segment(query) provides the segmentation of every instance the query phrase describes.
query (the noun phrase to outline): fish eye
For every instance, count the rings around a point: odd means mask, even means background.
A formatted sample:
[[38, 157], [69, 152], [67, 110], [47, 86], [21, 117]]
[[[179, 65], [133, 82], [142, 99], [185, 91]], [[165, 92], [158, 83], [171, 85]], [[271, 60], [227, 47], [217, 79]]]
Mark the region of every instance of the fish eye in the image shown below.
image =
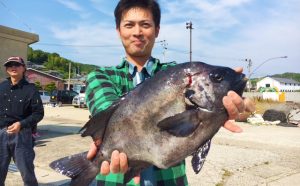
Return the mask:
[[211, 72], [209, 75], [210, 79], [215, 83], [219, 83], [223, 81], [224, 77], [224, 72], [222, 71], [214, 71], [216, 72]]

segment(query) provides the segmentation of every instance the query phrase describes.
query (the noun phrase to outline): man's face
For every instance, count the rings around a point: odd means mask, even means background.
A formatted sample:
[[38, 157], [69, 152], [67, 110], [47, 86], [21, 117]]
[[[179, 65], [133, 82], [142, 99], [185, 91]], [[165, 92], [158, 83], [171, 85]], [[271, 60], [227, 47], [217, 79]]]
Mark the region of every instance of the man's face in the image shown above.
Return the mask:
[[22, 78], [25, 71], [25, 67], [19, 63], [13, 62], [11, 62], [7, 64], [6, 69], [6, 70], [10, 77], [21, 79]]
[[122, 16], [118, 31], [120, 37], [126, 52], [127, 57], [150, 57], [151, 53], [155, 40], [158, 35], [159, 31], [159, 27], [155, 25], [152, 14], [150, 10], [139, 8], [132, 8], [125, 12]]

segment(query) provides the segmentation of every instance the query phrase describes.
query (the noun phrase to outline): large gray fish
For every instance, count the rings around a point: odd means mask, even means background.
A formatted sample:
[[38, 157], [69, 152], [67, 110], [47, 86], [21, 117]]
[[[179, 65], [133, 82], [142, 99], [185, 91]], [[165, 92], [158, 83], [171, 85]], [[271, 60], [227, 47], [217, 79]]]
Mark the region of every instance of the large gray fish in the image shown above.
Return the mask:
[[188, 62], [171, 67], [164, 71], [159, 72], [153, 77], [146, 80], [119, 100], [105, 111], [100, 112], [90, 119], [82, 129], [82, 136], [90, 136], [95, 140], [100, 139], [102, 142], [97, 155], [93, 161], [86, 160], [86, 152], [57, 160], [51, 163], [50, 166], [57, 171], [72, 178], [71, 185], [88, 185], [95, 177], [99, 173], [101, 161], [108, 160], [109, 162], [112, 151], [116, 149], [127, 154], [128, 158], [129, 169], [124, 178], [125, 183], [135, 176], [142, 170], [152, 165], [164, 169], [175, 165], [190, 155], [193, 155], [192, 162], [193, 168], [196, 173], [200, 171], [210, 146], [210, 140], [229, 117], [223, 105], [222, 100], [229, 90], [233, 90], [241, 96], [246, 84], [246, 79], [244, 74], [237, 73], [232, 69], [225, 67], [213, 66], [200, 62]]

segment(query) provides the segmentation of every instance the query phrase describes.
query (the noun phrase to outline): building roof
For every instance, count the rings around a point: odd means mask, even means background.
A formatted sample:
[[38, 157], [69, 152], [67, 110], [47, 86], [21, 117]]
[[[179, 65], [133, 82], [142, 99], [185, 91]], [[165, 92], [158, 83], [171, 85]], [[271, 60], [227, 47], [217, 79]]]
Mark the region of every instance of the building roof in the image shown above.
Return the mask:
[[297, 84], [300, 84], [300, 82], [298, 82], [292, 79], [283, 78], [273, 77], [269, 77], [281, 83]]
[[30, 44], [35, 43], [39, 41], [39, 35], [32, 33], [27, 32], [20, 30], [8, 27], [1, 25], [0, 26], [0, 36], [8, 39], [15, 40], [19, 41], [24, 42], [27, 44]]
[[58, 77], [52, 75], [38, 70], [30, 68], [26, 69], [28, 70], [35, 71], [36, 72], [50, 77], [54, 78], [58, 80], [64, 81], [65, 80]]

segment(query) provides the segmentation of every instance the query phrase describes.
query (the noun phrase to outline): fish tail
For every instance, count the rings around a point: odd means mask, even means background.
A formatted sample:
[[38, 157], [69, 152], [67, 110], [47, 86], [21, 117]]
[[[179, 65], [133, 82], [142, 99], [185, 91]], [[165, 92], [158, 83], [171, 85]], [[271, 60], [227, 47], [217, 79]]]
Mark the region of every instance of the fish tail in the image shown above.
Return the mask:
[[88, 186], [93, 180], [99, 172], [99, 169], [96, 164], [91, 161], [87, 159], [87, 152], [83, 152], [85, 153], [81, 153], [74, 155], [62, 158], [52, 162], [49, 166], [56, 171], [62, 174], [71, 178], [72, 179], [70, 185], [73, 186]]

